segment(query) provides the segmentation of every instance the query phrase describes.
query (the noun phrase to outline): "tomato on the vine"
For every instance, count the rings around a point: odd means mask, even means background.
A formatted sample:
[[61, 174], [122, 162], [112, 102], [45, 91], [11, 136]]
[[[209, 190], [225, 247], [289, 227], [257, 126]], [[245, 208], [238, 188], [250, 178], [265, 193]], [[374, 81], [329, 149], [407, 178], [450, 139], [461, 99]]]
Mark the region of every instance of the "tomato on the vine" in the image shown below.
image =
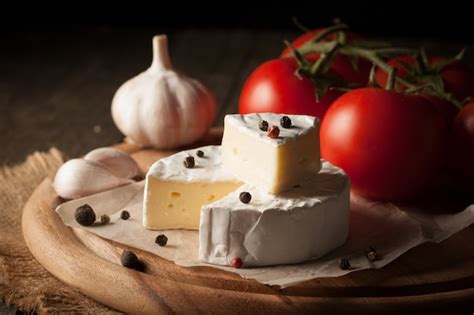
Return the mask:
[[[466, 65], [458, 61], [456, 61], [446, 66], [439, 72], [443, 82], [445, 91], [453, 94], [460, 102], [468, 97], [474, 97], [474, 71]], [[443, 100], [434, 96], [426, 96], [441, 112], [449, 123], [450, 126], [454, 118], [459, 111], [455, 105], [445, 100]], [[411, 56], [401, 56], [390, 60], [389, 60], [387, 64], [396, 68], [397, 70], [397, 75], [401, 77], [406, 77], [408, 74], [403, 65], [403, 63], [409, 65], [415, 65], [415, 58]], [[377, 69], [375, 76], [377, 83], [383, 86], [386, 84], [388, 76], [386, 72], [381, 69]], [[429, 65], [435, 65], [447, 59], [445, 57], [433, 56], [428, 58]], [[404, 90], [405, 87], [398, 85], [398, 90]]]
[[298, 67], [296, 60], [292, 58], [290, 59], [276, 59], [268, 61], [259, 66], [247, 79], [241, 92], [239, 103], [239, 110], [240, 114], [270, 112], [277, 113], [311, 115], [322, 118], [328, 108], [334, 100], [343, 93], [339, 91], [329, 89], [318, 102], [315, 95], [315, 88], [312, 81], [303, 75], [298, 76], [294, 73]]
[[[474, 70], [461, 62], [457, 61], [445, 66], [441, 71], [440, 74], [443, 81], [446, 92], [452, 93], [457, 99], [462, 100], [468, 97], [474, 97]], [[401, 56], [392, 59], [387, 62], [387, 64], [396, 68], [398, 76], [403, 77], [408, 75], [402, 64], [403, 63], [410, 65], [415, 65], [415, 58], [411, 56]], [[386, 72], [378, 68], [375, 75], [377, 83], [383, 86], [386, 84], [388, 76]], [[429, 65], [435, 65], [447, 59], [445, 57], [433, 56], [428, 58]], [[398, 88], [403, 89], [403, 86]]]
[[455, 118], [452, 131], [450, 144], [449, 161], [449, 167], [455, 184], [459, 190], [474, 194], [474, 102], [472, 102], [463, 107], [463, 108]]
[[[358, 84], [362, 86], [367, 85], [372, 63], [365, 59], [358, 59], [357, 66], [357, 71], [353, 66], [350, 59], [346, 55], [336, 54], [331, 65], [331, 70], [341, 79], [347, 82]], [[306, 32], [295, 39], [291, 44], [292, 47], [299, 48], [306, 43], [311, 40], [325, 28], [319, 28], [310, 32]], [[347, 35], [349, 41], [354, 40], [364, 40], [365, 38], [358, 34], [349, 31]], [[291, 49], [287, 46], [280, 55], [280, 58], [291, 56]], [[307, 58], [315, 60], [319, 58], [320, 53], [311, 53], [304, 56]], [[328, 35], [328, 40], [334, 40], [335, 34], [333, 33]]]
[[423, 97], [398, 93], [377, 88], [363, 88], [351, 91], [338, 98], [328, 110], [321, 126], [321, 149], [322, 157], [345, 170], [351, 178], [351, 186], [354, 192], [367, 197], [379, 200], [403, 200], [411, 198], [431, 187], [430, 182], [440, 171], [444, 163], [447, 138], [448, 134], [446, 124], [440, 113]]
[[[460, 100], [463, 100], [469, 97], [474, 98], [474, 70], [465, 64], [461, 62], [455, 62], [448, 65], [441, 70], [441, 75], [447, 92], [451, 93]], [[445, 59], [446, 58], [440, 57], [433, 57], [429, 59], [432, 64], [436, 64]]]

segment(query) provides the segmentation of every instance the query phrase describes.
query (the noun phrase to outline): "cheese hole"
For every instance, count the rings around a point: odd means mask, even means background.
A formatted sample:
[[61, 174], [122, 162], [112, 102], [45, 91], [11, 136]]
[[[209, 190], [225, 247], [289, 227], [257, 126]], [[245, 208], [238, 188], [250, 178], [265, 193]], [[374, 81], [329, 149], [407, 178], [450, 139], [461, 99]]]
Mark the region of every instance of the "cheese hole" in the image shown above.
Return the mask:
[[239, 153], [237, 148], [235, 146], [232, 150], [232, 151], [234, 155], [238, 155]]
[[207, 199], [209, 201], [211, 201], [215, 199], [215, 196], [213, 195], [209, 195]]
[[171, 197], [172, 197], [176, 198], [181, 196], [182, 195], [178, 192], [171, 192]]
[[174, 205], [172, 204], [168, 204], [167, 208], [168, 207], [169, 208], [173, 208]]

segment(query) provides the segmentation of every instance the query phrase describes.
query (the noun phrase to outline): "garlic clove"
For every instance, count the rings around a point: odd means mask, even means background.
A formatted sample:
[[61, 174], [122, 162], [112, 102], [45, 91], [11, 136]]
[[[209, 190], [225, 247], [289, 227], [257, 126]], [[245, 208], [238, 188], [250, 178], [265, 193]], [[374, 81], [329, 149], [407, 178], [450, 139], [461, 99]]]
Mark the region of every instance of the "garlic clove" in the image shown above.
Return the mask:
[[119, 150], [112, 148], [107, 147], [103, 147], [90, 151], [83, 159], [96, 162], [103, 166], [107, 169], [113, 174], [118, 177], [125, 178], [133, 178], [139, 175], [139, 168], [137, 164], [133, 158], [128, 154]]
[[122, 178], [116, 176], [97, 162], [81, 159], [72, 159], [62, 165], [57, 172], [54, 181], [54, 188], [58, 195], [66, 199], [74, 199], [105, 191], [123, 185], [133, 183], [133, 180]]

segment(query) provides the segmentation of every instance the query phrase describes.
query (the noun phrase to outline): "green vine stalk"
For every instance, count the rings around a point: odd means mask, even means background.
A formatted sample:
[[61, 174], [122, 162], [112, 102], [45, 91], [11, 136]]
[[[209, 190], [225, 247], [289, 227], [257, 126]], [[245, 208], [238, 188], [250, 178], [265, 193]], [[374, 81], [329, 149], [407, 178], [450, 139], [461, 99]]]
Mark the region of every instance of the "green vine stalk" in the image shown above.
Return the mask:
[[[465, 101], [457, 100], [452, 94], [445, 92], [439, 72], [446, 66], [462, 58], [464, 50], [454, 57], [435, 65], [430, 65], [426, 53], [423, 48], [419, 49], [413, 49], [401, 47], [393, 47], [387, 43], [365, 40], [348, 40], [349, 27], [345, 24], [340, 23], [329, 27], [315, 35], [312, 39], [296, 49], [287, 42], [284, 43], [291, 48], [291, 52], [299, 64], [298, 72], [307, 76], [315, 83], [317, 100], [319, 100], [329, 87], [344, 88], [351, 87], [339, 80], [329, 79], [326, 74], [329, 69], [336, 54], [346, 55], [351, 61], [355, 70], [358, 58], [366, 59], [388, 74], [393, 73], [392, 67], [385, 60], [386, 58], [407, 55], [412, 56], [416, 61], [415, 66], [403, 65], [410, 75], [403, 77], [394, 74], [394, 81], [406, 88], [405, 93], [424, 93], [433, 95], [446, 100], [461, 108]], [[312, 66], [304, 56], [310, 53], [319, 53], [320, 57]], [[327, 39], [332, 35], [336, 35], [331, 40]]]

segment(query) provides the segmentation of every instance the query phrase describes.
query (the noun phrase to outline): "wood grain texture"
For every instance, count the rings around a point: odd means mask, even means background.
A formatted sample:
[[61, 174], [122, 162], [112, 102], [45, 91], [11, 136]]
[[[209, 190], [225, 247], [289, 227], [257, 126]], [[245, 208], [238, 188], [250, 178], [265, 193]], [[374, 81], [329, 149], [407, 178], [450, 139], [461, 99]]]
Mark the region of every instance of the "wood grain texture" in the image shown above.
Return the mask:
[[[51, 185], [51, 181], [45, 180], [35, 191], [25, 207], [22, 221], [25, 240], [32, 253], [45, 268], [61, 280], [78, 288], [86, 295], [117, 310], [134, 313], [212, 313], [222, 314], [235, 313], [319, 313], [324, 314], [355, 313], [362, 314], [386, 312], [393, 313], [421, 311], [448, 311], [452, 313], [474, 310], [474, 227], [471, 226], [440, 244], [425, 244], [413, 249], [382, 269], [360, 271], [336, 278], [319, 278], [281, 290], [277, 287], [263, 285], [253, 280], [246, 280], [235, 274], [207, 267], [182, 267], [150, 253], [133, 249], [148, 266], [145, 273], [130, 270], [120, 266], [119, 256], [125, 246], [102, 238], [82, 230], [66, 227], [53, 210], [60, 201]], [[173, 153], [143, 149], [127, 144], [123, 144], [118, 147], [131, 153], [144, 170], [158, 157]], [[214, 142], [220, 139], [212, 136], [207, 141]]]

